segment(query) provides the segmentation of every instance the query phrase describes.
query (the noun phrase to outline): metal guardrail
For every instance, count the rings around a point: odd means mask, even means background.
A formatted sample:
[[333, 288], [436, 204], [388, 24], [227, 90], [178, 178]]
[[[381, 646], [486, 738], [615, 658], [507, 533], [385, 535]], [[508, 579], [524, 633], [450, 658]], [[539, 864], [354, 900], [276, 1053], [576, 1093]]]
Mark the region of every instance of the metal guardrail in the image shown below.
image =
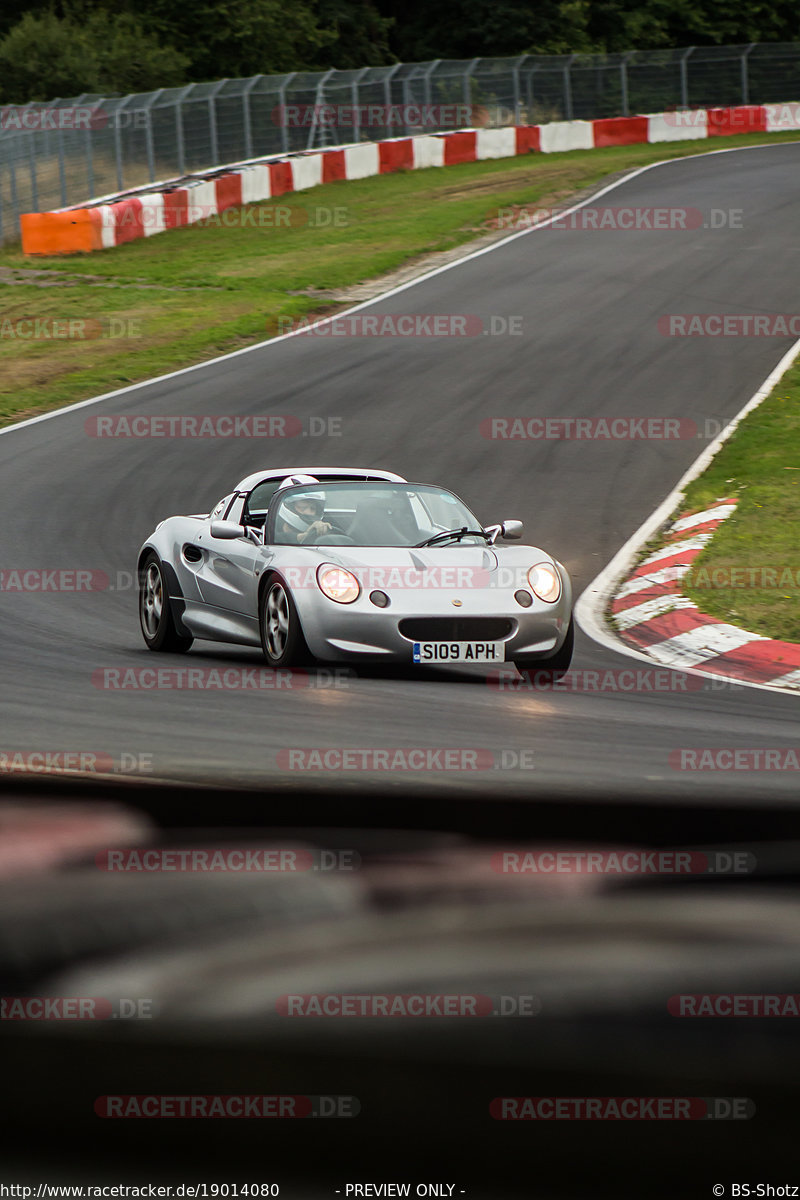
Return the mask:
[[557, 120], [594, 119], [684, 108], [778, 103], [800, 97], [800, 43], [757, 43], [744, 46], [700, 47], [603, 55], [533, 56], [447, 60], [352, 70], [265, 76], [194, 84], [121, 97], [92, 95], [0, 108], [0, 242], [19, 238], [19, 214], [78, 205], [86, 200], [214, 168], [224, 163], [309, 149], [477, 125], [542, 124]]

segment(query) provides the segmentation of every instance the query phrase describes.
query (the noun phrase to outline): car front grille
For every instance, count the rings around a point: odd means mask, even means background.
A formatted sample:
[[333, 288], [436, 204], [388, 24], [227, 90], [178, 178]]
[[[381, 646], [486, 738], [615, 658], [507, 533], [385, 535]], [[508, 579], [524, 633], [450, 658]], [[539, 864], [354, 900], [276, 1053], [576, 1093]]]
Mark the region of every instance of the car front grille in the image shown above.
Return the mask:
[[406, 618], [400, 621], [398, 627], [401, 635], [413, 641], [490, 641], [501, 640], [507, 637], [513, 632], [514, 622], [507, 618], [483, 617]]

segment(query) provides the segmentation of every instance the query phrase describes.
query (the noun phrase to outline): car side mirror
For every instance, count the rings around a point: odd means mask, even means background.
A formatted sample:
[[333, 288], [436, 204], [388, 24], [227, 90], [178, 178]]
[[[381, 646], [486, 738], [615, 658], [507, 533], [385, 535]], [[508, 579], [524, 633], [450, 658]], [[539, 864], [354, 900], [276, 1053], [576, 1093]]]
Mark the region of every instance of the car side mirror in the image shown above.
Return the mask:
[[486, 527], [486, 532], [491, 536], [490, 544], [494, 544], [500, 536], [505, 540], [517, 540], [521, 538], [523, 530], [523, 523], [518, 520], [507, 520], [499, 524], [491, 525]]
[[211, 537], [221, 540], [233, 540], [247, 536], [245, 528], [237, 523], [233, 522], [220, 520], [211, 522], [210, 531]]

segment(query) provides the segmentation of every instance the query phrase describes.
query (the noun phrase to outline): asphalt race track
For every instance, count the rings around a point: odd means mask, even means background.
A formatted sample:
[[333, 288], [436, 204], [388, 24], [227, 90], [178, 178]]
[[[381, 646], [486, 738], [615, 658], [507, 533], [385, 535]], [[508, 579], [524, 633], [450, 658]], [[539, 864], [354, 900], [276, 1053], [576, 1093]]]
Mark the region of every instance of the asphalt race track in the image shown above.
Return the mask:
[[[334, 686], [308, 686], [285, 691], [105, 691], [92, 685], [92, 672], [105, 667], [264, 665], [259, 654], [202, 642], [176, 661], [148, 653], [139, 632], [134, 589], [116, 585], [134, 570], [138, 548], [158, 520], [177, 512], [205, 512], [246, 473], [276, 464], [375, 465], [452, 488], [487, 522], [512, 517], [525, 521], [525, 540], [552, 550], [572, 572], [576, 599], [673, 486], [707, 441], [488, 440], [478, 428], [486, 417], [542, 416], [687, 418], [714, 432], [746, 402], [791, 344], [790, 338], [665, 338], [656, 325], [668, 313], [784, 313], [796, 310], [800, 257], [800, 143], [689, 158], [646, 171], [603, 198], [602, 205], [741, 210], [740, 228], [657, 231], [540, 230], [436, 275], [367, 308], [366, 313], [464, 314], [521, 319], [522, 336], [419, 338], [293, 337], [0, 436], [0, 477], [5, 518], [0, 536], [0, 568], [81, 568], [106, 571], [115, 588], [94, 593], [0, 594], [0, 751], [72, 750], [151, 757], [154, 778], [231, 783], [267, 789], [272, 780], [304, 788], [384, 786], [388, 794], [420, 786], [457, 790], [491, 787], [498, 797], [553, 797], [566, 790], [646, 801], [665, 793], [686, 803], [754, 800], [795, 806], [800, 796], [793, 772], [678, 772], [668, 766], [671, 749], [703, 746], [789, 747], [797, 744], [797, 698], [731, 685], [652, 694], [497, 691], [479, 671], [444, 669], [419, 678], [369, 669]], [[283, 746], [332, 747], [469, 747], [531, 755], [535, 769], [508, 767], [487, 773], [279, 774], [275, 757]], [[342, 436], [273, 440], [97, 439], [84, 432], [90, 416], [143, 414], [288, 414], [339, 419]], [[601, 647], [579, 632], [573, 667], [599, 669], [645, 666]]]

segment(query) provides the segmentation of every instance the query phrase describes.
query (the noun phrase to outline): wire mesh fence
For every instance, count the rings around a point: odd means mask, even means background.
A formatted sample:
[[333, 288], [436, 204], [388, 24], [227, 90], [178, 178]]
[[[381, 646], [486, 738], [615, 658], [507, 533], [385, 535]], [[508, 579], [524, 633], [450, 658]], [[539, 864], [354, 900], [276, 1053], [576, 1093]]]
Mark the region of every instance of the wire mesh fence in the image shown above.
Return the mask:
[[324, 147], [458, 128], [601, 118], [693, 108], [800, 101], [800, 43], [758, 43], [745, 45], [606, 54], [446, 60], [353, 70], [274, 75], [187, 85], [122, 97], [92, 95], [0, 108], [0, 242], [19, 238], [19, 214], [68, 207], [110, 194], [213, 169], [221, 164]]

